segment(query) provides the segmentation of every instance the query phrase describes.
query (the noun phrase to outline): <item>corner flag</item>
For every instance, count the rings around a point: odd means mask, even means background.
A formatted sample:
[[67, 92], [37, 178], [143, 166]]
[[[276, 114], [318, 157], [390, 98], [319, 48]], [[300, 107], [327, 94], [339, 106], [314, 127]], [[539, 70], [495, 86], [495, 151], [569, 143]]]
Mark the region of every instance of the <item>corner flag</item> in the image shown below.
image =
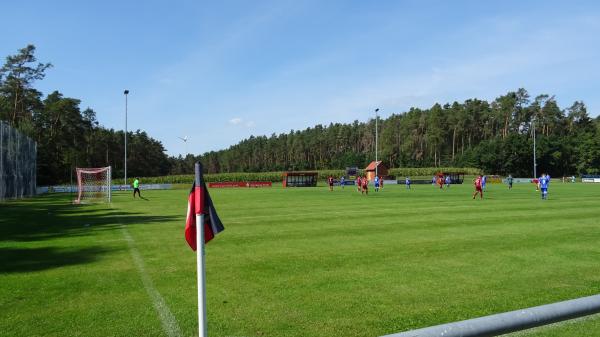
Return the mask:
[[204, 220], [204, 243], [206, 243], [213, 239], [216, 234], [224, 230], [224, 228], [217, 214], [203, 179], [201, 171], [200, 173], [200, 183], [194, 182], [188, 198], [188, 207], [185, 230], [185, 238], [192, 250], [196, 251], [197, 247], [196, 232], [196, 215], [202, 214], [205, 215]]
[[198, 297], [198, 321], [199, 337], [206, 337], [208, 334], [206, 308], [206, 296], [204, 246], [210, 240], [218, 233], [225, 230], [217, 214], [203, 179], [201, 162], [195, 163], [195, 180], [188, 198], [188, 210], [186, 219], [185, 236], [186, 240], [192, 249], [196, 251], [197, 265]]

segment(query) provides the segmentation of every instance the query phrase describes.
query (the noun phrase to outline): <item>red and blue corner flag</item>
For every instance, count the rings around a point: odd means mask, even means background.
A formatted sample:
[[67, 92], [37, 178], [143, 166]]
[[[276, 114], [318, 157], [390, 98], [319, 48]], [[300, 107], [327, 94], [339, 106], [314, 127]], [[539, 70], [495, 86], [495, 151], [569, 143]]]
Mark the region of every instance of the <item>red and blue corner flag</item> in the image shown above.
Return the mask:
[[224, 230], [224, 227], [217, 214], [203, 179], [202, 173], [201, 171], [196, 173], [196, 180], [192, 186], [188, 199], [188, 206], [185, 230], [185, 238], [191, 248], [196, 251], [197, 247], [196, 230], [197, 226], [196, 221], [197, 215], [204, 215], [204, 243], [209, 242], [215, 235]]
[[199, 337], [206, 337], [208, 334], [207, 322], [206, 289], [206, 282], [204, 244], [211, 240], [216, 234], [224, 230], [224, 228], [217, 214], [205, 184], [202, 173], [202, 164], [198, 161], [195, 165], [195, 181], [190, 192], [188, 199], [188, 207], [185, 230], [185, 238], [191, 248], [196, 251], [197, 269], [198, 293], [198, 323]]

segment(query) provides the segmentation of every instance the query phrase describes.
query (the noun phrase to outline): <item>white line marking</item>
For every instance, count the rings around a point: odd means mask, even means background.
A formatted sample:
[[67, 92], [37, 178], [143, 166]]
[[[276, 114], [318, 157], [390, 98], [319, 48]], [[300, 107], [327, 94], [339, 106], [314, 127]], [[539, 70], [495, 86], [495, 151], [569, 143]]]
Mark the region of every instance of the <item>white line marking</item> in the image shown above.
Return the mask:
[[163, 298], [154, 286], [152, 280], [146, 271], [143, 260], [136, 247], [135, 242], [128, 231], [126, 226], [122, 223], [120, 218], [117, 216], [122, 229], [123, 235], [128, 245], [130, 253], [140, 275], [142, 282], [147, 293], [151, 299], [161, 321], [163, 329], [169, 337], [181, 337], [182, 335], [181, 331], [176, 319], [165, 302]]

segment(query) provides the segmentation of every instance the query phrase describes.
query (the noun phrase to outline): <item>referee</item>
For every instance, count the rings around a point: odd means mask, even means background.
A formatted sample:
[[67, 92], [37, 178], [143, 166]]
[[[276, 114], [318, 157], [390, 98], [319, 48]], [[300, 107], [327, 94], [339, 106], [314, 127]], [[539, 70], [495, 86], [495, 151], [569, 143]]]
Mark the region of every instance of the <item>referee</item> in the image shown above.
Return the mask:
[[136, 177], [133, 183], [134, 192], [133, 195], [134, 199], [136, 194], [136, 192], [141, 199], [141, 196], [139, 188], [139, 178]]

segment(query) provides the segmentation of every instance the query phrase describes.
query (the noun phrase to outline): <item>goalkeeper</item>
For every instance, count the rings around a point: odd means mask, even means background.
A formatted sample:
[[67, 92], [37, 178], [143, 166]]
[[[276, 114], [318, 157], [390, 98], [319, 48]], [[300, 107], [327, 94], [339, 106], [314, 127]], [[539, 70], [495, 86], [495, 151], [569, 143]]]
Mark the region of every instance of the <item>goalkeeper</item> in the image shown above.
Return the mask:
[[134, 199], [136, 194], [137, 193], [140, 198], [142, 198], [140, 193], [139, 184], [139, 178], [136, 177], [133, 183], [134, 192], [133, 195]]

